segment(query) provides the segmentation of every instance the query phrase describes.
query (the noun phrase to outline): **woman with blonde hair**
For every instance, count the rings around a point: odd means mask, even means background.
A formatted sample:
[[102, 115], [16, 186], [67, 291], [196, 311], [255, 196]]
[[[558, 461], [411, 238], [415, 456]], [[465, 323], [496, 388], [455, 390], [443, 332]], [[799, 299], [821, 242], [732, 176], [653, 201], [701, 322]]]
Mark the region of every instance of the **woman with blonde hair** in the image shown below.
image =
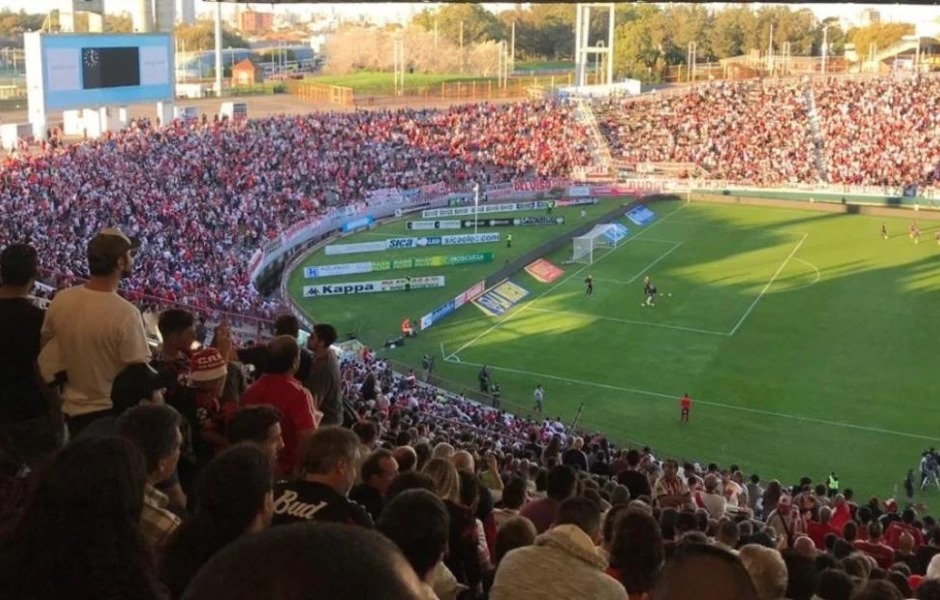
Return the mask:
[[444, 563], [461, 584], [468, 586], [475, 596], [479, 590], [482, 576], [477, 544], [476, 521], [472, 508], [461, 504], [461, 489], [460, 478], [455, 466], [448, 460], [441, 458], [433, 458], [425, 465], [423, 472], [433, 479], [437, 496], [444, 502], [450, 516], [449, 551]]

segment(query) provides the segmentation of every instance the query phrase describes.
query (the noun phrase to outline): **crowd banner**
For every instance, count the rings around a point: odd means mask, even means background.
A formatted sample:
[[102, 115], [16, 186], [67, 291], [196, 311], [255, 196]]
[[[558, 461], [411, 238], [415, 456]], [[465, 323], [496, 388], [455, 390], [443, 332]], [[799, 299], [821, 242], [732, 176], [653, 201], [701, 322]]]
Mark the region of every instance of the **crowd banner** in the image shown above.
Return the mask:
[[336, 255], [360, 253], [373, 252], [380, 252], [387, 249], [387, 241], [374, 241], [372, 242], [366, 242], [346, 244], [332, 244], [325, 247], [325, 255]]
[[445, 276], [427, 276], [425, 277], [411, 277], [371, 281], [349, 282], [331, 284], [311, 285], [303, 286], [303, 294], [305, 298], [344, 295], [352, 295], [387, 292], [406, 291], [421, 289], [439, 288], [445, 286]]
[[344, 233], [349, 233], [363, 229], [367, 229], [371, 228], [375, 221], [374, 217], [370, 215], [366, 215], [366, 216], [351, 220], [345, 223], [341, 227], [341, 231]]
[[567, 189], [567, 195], [575, 198], [586, 197], [591, 196], [591, 187], [584, 185], [575, 185], [577, 186], [572, 186]]
[[440, 255], [400, 259], [387, 261], [373, 261], [353, 263], [345, 263], [304, 267], [304, 278], [309, 279], [395, 270], [450, 266], [485, 263], [494, 261], [494, 255], [491, 251], [459, 255]]

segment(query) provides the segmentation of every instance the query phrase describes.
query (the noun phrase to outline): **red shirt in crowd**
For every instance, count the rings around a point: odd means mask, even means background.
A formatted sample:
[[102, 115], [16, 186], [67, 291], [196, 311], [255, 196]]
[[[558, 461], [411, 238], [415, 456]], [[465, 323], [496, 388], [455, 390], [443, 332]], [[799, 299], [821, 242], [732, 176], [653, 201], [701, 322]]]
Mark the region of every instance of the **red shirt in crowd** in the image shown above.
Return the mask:
[[825, 539], [827, 534], [831, 533], [841, 538], [841, 532], [829, 523], [824, 524], [816, 521], [808, 521], [806, 528], [806, 533], [812, 540], [818, 550], [826, 550]]
[[855, 548], [860, 551], [873, 557], [877, 562], [879, 567], [885, 569], [889, 569], [894, 562], [894, 550], [883, 543], [873, 543], [869, 541], [864, 541], [858, 540], [854, 542]]
[[905, 531], [911, 534], [915, 543], [915, 548], [922, 546], [925, 542], [923, 535], [920, 530], [913, 526], [900, 521], [895, 521], [889, 525], [885, 532], [885, 542], [894, 549], [899, 549], [900, 545], [900, 537]]
[[277, 458], [277, 469], [279, 476], [291, 476], [298, 461], [299, 449], [302, 438], [310, 433], [316, 428], [314, 403], [311, 394], [289, 373], [282, 374], [265, 374], [247, 389], [242, 399], [242, 405], [247, 406], [267, 404], [276, 407], [282, 414], [281, 426], [284, 446]]

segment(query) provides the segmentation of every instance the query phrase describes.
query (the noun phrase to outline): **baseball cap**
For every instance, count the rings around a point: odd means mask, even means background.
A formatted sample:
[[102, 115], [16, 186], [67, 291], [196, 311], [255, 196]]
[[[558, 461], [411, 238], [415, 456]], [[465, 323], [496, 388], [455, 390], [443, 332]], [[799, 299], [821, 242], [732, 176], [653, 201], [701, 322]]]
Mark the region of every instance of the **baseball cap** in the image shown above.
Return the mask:
[[202, 382], [213, 381], [221, 378], [227, 375], [228, 370], [226, 361], [218, 350], [214, 348], [207, 348], [195, 353], [192, 357], [190, 365], [191, 366], [190, 377], [193, 382]]
[[127, 367], [117, 374], [112, 384], [111, 397], [115, 413], [120, 414], [128, 409], [138, 405], [143, 400], [149, 400], [154, 391], [165, 388], [172, 384], [174, 377], [169, 373], [161, 373], [146, 363], [135, 363]]
[[89, 262], [103, 261], [112, 261], [124, 255], [127, 251], [136, 249], [140, 247], [140, 239], [126, 236], [121, 230], [115, 228], [104, 228], [89, 243], [87, 249], [87, 254]]

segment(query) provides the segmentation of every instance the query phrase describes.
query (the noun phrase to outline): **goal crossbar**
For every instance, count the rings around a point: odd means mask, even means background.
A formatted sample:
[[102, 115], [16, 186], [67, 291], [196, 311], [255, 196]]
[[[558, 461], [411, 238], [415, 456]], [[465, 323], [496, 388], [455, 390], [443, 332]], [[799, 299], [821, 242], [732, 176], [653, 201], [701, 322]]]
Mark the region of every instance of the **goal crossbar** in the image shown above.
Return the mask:
[[588, 233], [573, 238], [573, 251], [571, 261], [573, 263], [592, 264], [595, 250], [602, 248], [616, 248], [626, 237], [627, 231], [625, 227], [619, 223], [597, 224]]

